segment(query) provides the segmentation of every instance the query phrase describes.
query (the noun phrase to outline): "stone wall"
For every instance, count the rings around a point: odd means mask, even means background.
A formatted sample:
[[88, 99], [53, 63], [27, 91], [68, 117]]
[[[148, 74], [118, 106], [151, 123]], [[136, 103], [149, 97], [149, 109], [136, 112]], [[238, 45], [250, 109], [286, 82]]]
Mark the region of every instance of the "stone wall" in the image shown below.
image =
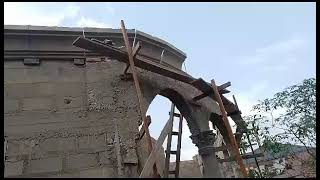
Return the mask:
[[[115, 125], [119, 127], [121, 152], [124, 164], [129, 163], [137, 164], [137, 159], [135, 151], [135, 136], [138, 132], [139, 119], [138, 108], [134, 89], [131, 83], [121, 82], [110, 69], [119, 70], [123, 68], [123, 64], [115, 63], [112, 68], [110, 63], [100, 64], [88, 64], [85, 68], [76, 66], [72, 62], [64, 61], [43, 61], [40, 66], [26, 66], [20, 61], [6, 61], [4, 72], [4, 117], [5, 133], [8, 137], [8, 144], [6, 166], [6, 176], [25, 176], [40, 177], [63, 176], [82, 177], [93, 173], [99, 176], [117, 176], [114, 134]], [[101, 99], [104, 103], [97, 103], [96, 98]]]
[[[72, 59], [79, 55], [79, 49], [76, 55], [69, 54], [66, 58], [64, 54], [73, 53], [69, 50], [63, 51], [65, 46], [70, 48], [70, 43], [53, 46], [60, 49], [50, 49], [52, 40], [57, 43], [61, 42], [49, 35], [36, 35], [39, 41], [32, 40], [32, 38], [15, 32], [5, 32], [4, 83], [4, 132], [7, 137], [7, 146], [5, 164], [5, 177], [137, 177], [139, 173], [139, 158], [136, 138], [138, 134], [138, 128], [141, 123], [141, 118], [135, 88], [132, 81], [121, 80], [120, 76], [127, 64], [107, 58], [103, 61], [92, 63], [88, 62], [83, 65], [75, 65]], [[211, 144], [205, 140], [211, 136], [208, 125], [211, 113], [220, 114], [217, 103], [208, 97], [198, 101], [196, 106], [191, 99], [200, 94], [199, 90], [188, 84], [147, 71], [138, 68], [138, 76], [143, 95], [142, 102], [145, 106], [145, 112], [157, 93], [163, 95], [172, 101], [186, 119], [195, 144], [201, 148]], [[22, 64], [25, 56], [40, 57], [40, 64], [32, 66]], [[206, 155], [206, 163], [209, 169], [216, 163], [213, 155]]]

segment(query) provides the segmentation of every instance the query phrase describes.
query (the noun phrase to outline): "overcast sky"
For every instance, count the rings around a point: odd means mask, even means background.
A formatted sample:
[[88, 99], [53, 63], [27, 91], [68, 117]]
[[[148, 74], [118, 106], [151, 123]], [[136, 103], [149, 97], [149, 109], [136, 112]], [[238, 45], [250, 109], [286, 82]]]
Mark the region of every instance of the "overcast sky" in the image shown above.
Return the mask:
[[[187, 72], [197, 78], [201, 77], [209, 82], [213, 77], [218, 85], [230, 81], [232, 86], [228, 89], [232, 92], [226, 96], [231, 100], [232, 93], [236, 96], [239, 106], [244, 115], [248, 114], [251, 107], [259, 99], [270, 97], [275, 93], [306, 78], [315, 77], [316, 67], [316, 3], [311, 3], [101, 3], [4, 3], [4, 24], [15, 24], [51, 26], [94, 27], [120, 28], [120, 20], [124, 19], [127, 29], [136, 29], [158, 37], [167, 41], [188, 54], [185, 63]], [[158, 95], [149, 108], [148, 113], [152, 115], [151, 134], [157, 138], [169, 116], [170, 104], [169, 100]], [[191, 159], [197, 150], [189, 138], [190, 134], [186, 123], [183, 125], [182, 160]]]

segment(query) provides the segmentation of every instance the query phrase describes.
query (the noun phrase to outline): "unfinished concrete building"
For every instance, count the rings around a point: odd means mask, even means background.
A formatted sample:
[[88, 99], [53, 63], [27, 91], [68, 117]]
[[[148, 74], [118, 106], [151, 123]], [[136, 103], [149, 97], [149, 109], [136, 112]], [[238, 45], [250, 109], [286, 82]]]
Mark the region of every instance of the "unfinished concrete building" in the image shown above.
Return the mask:
[[[121, 49], [124, 44], [120, 29], [76, 28], [4, 25], [4, 119], [5, 145], [5, 177], [138, 177], [148, 156], [141, 147], [143, 139], [137, 140], [141, 118], [135, 89], [132, 80], [123, 78], [123, 72], [126, 67], [126, 63], [121, 62], [116, 58], [83, 49], [73, 45], [76, 38], [82, 36], [97, 39], [101, 41], [108, 39]], [[187, 121], [193, 143], [199, 148], [199, 153], [203, 162], [203, 177], [222, 177], [213, 148], [215, 136], [209, 128], [209, 122], [213, 123], [219, 130], [224, 138], [225, 143], [230, 144], [217, 102], [209, 95], [196, 101], [193, 99], [203, 92], [190, 84], [140, 68], [137, 70], [146, 110], [156, 95], [165, 96], [173, 102]], [[134, 40], [142, 42], [142, 47], [138, 54], [139, 58], [148, 58], [153, 64], [158, 64], [184, 77], [193, 78], [180, 70], [186, 54], [163, 40], [149, 35], [140, 31], [127, 30], [131, 44]], [[233, 119], [240, 119], [233, 104], [224, 99], [227, 111]], [[163, 163], [161, 157], [158, 163], [161, 167]]]

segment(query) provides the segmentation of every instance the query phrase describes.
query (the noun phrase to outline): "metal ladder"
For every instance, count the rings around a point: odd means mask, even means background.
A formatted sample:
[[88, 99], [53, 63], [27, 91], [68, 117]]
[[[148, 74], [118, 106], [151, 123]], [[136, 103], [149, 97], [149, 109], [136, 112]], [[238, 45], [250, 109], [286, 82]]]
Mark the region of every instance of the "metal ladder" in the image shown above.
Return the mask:
[[[176, 179], [177, 178], [179, 177], [180, 157], [181, 153], [181, 145], [182, 131], [182, 127], [183, 117], [181, 114], [175, 113], [175, 106], [172, 102], [171, 109], [171, 110], [169, 113], [171, 122], [170, 126], [170, 130], [167, 137], [167, 147], [165, 153], [166, 153], [165, 166], [164, 173], [164, 177], [167, 178], [169, 177], [169, 174], [174, 174]], [[171, 170], [169, 169], [170, 165], [170, 155], [172, 154], [176, 155], [176, 159], [175, 170]], [[171, 150], [172, 136], [173, 135], [174, 135], [178, 136], [177, 149], [174, 151]], [[179, 117], [179, 125], [178, 132], [174, 131], [173, 132], [173, 127], [174, 117]]]

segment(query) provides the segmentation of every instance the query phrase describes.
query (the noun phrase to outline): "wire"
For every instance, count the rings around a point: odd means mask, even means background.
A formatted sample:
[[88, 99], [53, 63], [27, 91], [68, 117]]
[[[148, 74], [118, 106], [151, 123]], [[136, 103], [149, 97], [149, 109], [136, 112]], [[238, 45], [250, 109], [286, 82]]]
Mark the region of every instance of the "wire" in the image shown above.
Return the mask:
[[165, 50], [163, 49], [162, 53], [161, 54], [160, 61], [160, 65], [162, 63], [163, 55]]
[[135, 28], [135, 34], [133, 43], [132, 47], [134, 47], [136, 39], [136, 34], [137, 30]]
[[183, 62], [185, 70], [186, 74], [187, 73], [186, 66], [186, 64], [187, 63]]
[[[84, 49], [83, 51], [83, 55], [86, 60], [86, 53]], [[84, 27], [82, 33], [83, 31], [83, 36], [85, 39]]]

